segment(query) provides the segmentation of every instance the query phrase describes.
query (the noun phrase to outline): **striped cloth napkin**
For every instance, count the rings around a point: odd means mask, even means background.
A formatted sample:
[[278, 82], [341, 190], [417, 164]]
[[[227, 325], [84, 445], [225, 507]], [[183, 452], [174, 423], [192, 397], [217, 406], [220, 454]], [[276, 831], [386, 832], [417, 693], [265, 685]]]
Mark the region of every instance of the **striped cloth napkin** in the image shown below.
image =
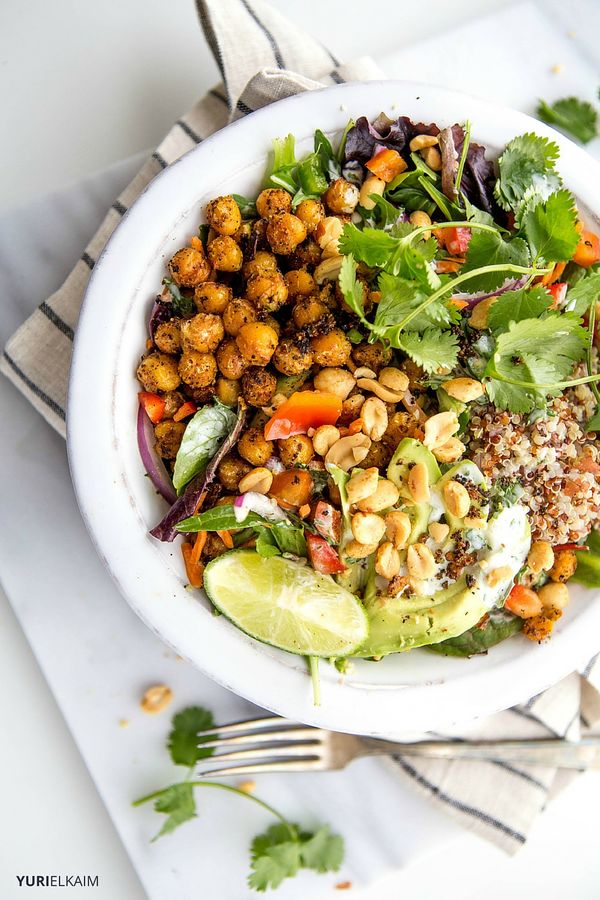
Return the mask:
[[[82, 300], [93, 266], [122, 216], [156, 174], [215, 131], [265, 105], [296, 93], [350, 80], [369, 80], [383, 76], [372, 60], [365, 58], [343, 65], [329, 51], [262, 0], [197, 0], [198, 10], [205, 35], [221, 71], [222, 82], [201, 99], [193, 109], [177, 121], [164, 140], [107, 213], [103, 223], [61, 288], [44, 302], [9, 340], [0, 363], [0, 370], [11, 379], [53, 427], [64, 436], [67, 389], [73, 337]], [[552, 795], [575, 774], [557, 773], [556, 769], [509, 765], [499, 760], [494, 762], [410, 760], [399, 756], [390, 763], [400, 775], [469, 828], [513, 854], [524, 842], [536, 817]], [[525, 704], [487, 718], [444, 737], [497, 739], [563, 737], [573, 741], [600, 724], [600, 654], [580, 673], [575, 673]]]

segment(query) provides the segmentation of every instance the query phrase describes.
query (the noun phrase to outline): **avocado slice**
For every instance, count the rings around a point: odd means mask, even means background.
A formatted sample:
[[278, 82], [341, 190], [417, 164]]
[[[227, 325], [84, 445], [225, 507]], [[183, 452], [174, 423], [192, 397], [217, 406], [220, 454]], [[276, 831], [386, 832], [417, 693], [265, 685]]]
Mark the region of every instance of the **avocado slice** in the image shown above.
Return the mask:
[[387, 477], [399, 488], [401, 495], [407, 499], [412, 499], [407, 488], [407, 479], [410, 467], [417, 463], [423, 463], [427, 468], [430, 486], [435, 484], [441, 476], [441, 471], [435, 458], [429, 449], [420, 441], [410, 438], [405, 438], [399, 444], [388, 466]]

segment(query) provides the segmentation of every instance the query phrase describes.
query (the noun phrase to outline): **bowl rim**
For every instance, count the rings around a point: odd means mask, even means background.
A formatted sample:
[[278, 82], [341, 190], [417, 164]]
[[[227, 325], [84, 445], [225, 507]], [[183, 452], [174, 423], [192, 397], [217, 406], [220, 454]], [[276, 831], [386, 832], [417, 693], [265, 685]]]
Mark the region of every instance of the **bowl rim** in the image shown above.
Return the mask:
[[[390, 110], [390, 98], [395, 98], [393, 111], [417, 119], [414, 111], [403, 107], [422, 103], [426, 121], [462, 121], [466, 118], [427, 113], [427, 105], [451, 110], [466, 108], [477, 136], [477, 120], [495, 123], [486, 129], [505, 136], [496, 143], [500, 147], [513, 136], [532, 130], [559, 144], [561, 174], [576, 195], [580, 194], [573, 185], [585, 186], [586, 204], [600, 216], [600, 166], [584, 151], [562, 135], [521, 112], [458, 92], [410, 81], [388, 80], [342, 84], [286, 98], [236, 121], [212, 135], [160, 172], [145, 188], [125, 214], [101, 252], [89, 279], [75, 336], [67, 404], [67, 444], [69, 464], [79, 508], [96, 549], [129, 605], [162, 640], [218, 683], [262, 707], [293, 719], [341, 731], [392, 736], [429, 729], [493, 713], [522, 702], [585, 664], [600, 648], [595, 625], [600, 626], [600, 604], [591, 604], [565, 627], [555, 643], [535, 649], [535, 663], [529, 648], [505, 663], [494, 663], [493, 652], [488, 666], [470, 678], [468, 660], [455, 661], [465, 667], [457, 678], [384, 686], [328, 679], [323, 685], [323, 706], [312, 707], [309, 682], [301, 658], [282, 666], [269, 649], [233, 627], [221, 630], [216, 618], [205, 620], [207, 638], [201, 646], [194, 645], [184, 625], [192, 623], [191, 603], [178, 609], [176, 622], [143, 596], [150, 579], [130, 571], [113, 519], [128, 516], [127, 505], [135, 505], [133, 495], [118, 497], [119, 440], [112, 428], [118, 372], [110, 369], [112, 347], [101, 357], [100, 378], [90, 379], [90, 348], [97, 349], [95, 334], [102, 324], [102, 300], [116, 271], [132, 279], [134, 270], [125, 263], [127, 253], [140, 242], [139, 235], [178, 183], [226, 145], [261, 139], [264, 157], [271, 139], [286, 130], [277, 124], [299, 117], [299, 130], [316, 127], [311, 113], [324, 108], [339, 115], [347, 103], [354, 107], [363, 104], [370, 118], [375, 104]], [[159, 575], [159, 555], [147, 553], [150, 543], [142, 523], [144, 543], [134, 534], [131, 541], [144, 556], [157, 583], [172, 591], [173, 585]], [[233, 667], [221, 664], [223, 657], [240, 662]], [[88, 416], [91, 389], [94, 417]], [[276, 677], [278, 691], [268, 693]], [[512, 677], [505, 678], [508, 664]], [[91, 462], [95, 479], [89, 477]]]

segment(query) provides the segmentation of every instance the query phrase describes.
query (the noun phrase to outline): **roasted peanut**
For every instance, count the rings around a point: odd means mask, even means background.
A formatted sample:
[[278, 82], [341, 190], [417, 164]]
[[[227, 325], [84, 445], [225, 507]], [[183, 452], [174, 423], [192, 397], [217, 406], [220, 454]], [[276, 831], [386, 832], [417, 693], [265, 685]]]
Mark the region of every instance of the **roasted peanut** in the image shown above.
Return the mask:
[[428, 526], [428, 531], [432, 539], [437, 543], [442, 543], [447, 537], [449, 533], [449, 527], [446, 523], [434, 522]]
[[419, 543], [408, 546], [407, 557], [407, 567], [409, 575], [413, 578], [421, 580], [429, 578], [433, 576], [436, 570], [436, 564], [431, 550], [424, 544]]
[[328, 281], [334, 281], [338, 278], [341, 268], [343, 258], [340, 254], [329, 258], [325, 258], [315, 269], [314, 276], [316, 282], [319, 286]]
[[323, 425], [318, 427], [312, 437], [313, 448], [317, 454], [323, 457], [327, 454], [328, 450], [340, 439], [340, 433], [338, 428], [333, 425]]
[[425, 162], [433, 171], [438, 172], [442, 170], [442, 159], [439, 150], [433, 145], [422, 150], [421, 154]]
[[374, 175], [368, 175], [365, 179], [361, 187], [359, 197], [359, 204], [366, 210], [372, 210], [375, 206], [375, 201], [371, 200], [371, 195], [375, 194], [382, 197], [386, 186], [386, 182]]
[[357, 381], [357, 386], [374, 394], [382, 400], [391, 403], [395, 403], [402, 399], [403, 392], [395, 391], [383, 385], [374, 379], [370, 378], [359, 378]]
[[399, 369], [394, 367], [386, 367], [381, 369], [378, 380], [380, 384], [389, 389], [402, 395], [409, 386], [409, 379], [407, 375]]
[[430, 147], [437, 146], [439, 142], [437, 136], [424, 134], [415, 136], [410, 142], [409, 145], [411, 152], [419, 151]]
[[167, 707], [171, 702], [173, 698], [173, 692], [167, 685], [159, 684], [151, 687], [145, 692], [140, 702], [141, 709], [148, 714], [157, 714]]
[[549, 542], [545, 541], [535, 541], [531, 547], [527, 559], [527, 565], [533, 574], [538, 574], [542, 571], [547, 571], [551, 570], [554, 564], [554, 553]]
[[397, 550], [392, 543], [388, 541], [380, 545], [376, 551], [375, 570], [381, 577], [390, 580], [400, 573], [400, 556]]
[[442, 387], [449, 396], [463, 403], [468, 403], [481, 397], [485, 392], [484, 384], [474, 379], [466, 377], [459, 377], [447, 381], [443, 383]]
[[386, 407], [384, 402], [376, 397], [369, 397], [365, 402], [361, 408], [361, 413], [362, 431], [373, 441], [377, 441], [381, 440], [388, 426], [388, 416]]
[[379, 516], [372, 513], [357, 512], [352, 516], [351, 523], [352, 532], [356, 540], [364, 544], [378, 544], [385, 532], [385, 521]]
[[452, 411], [445, 411], [432, 416], [424, 423], [424, 436], [423, 443], [430, 449], [440, 447], [446, 444], [449, 440], [460, 428], [456, 412]]
[[458, 518], [463, 518], [468, 514], [471, 503], [467, 489], [457, 481], [451, 480], [444, 485], [443, 492], [443, 496], [446, 507], [449, 513]]
[[[410, 214], [409, 220], [411, 224], [418, 228], [431, 225], [431, 218], [425, 211], [417, 210]], [[428, 240], [431, 236], [431, 230], [426, 230], [422, 235], [423, 240]]]
[[322, 251], [331, 241], [336, 241], [340, 237], [343, 230], [343, 223], [338, 217], [328, 216], [321, 219], [316, 229], [315, 235], [316, 241]]
[[497, 296], [493, 296], [479, 302], [472, 312], [469, 319], [469, 325], [473, 328], [480, 330], [487, 328], [489, 311], [491, 307], [497, 300]]
[[314, 379], [314, 385], [317, 390], [334, 394], [344, 400], [346, 399], [354, 387], [356, 383], [355, 379], [352, 374], [345, 369], [334, 367], [327, 367], [318, 372]]
[[273, 473], [268, 469], [264, 467], [259, 467], [254, 469], [240, 480], [239, 485], [239, 489], [240, 493], [255, 492], [262, 494], [267, 494], [271, 487], [273, 480]]
[[358, 508], [362, 511], [367, 512], [379, 512], [389, 508], [396, 504], [399, 498], [399, 491], [395, 484], [387, 479], [379, 479], [375, 492], [371, 494], [357, 503]]
[[410, 518], [405, 512], [399, 510], [395, 510], [385, 515], [386, 535], [396, 549], [404, 549], [409, 538], [412, 528], [412, 524]]
[[363, 544], [352, 538], [345, 546], [344, 551], [347, 556], [357, 559], [366, 558], [376, 551], [378, 544]]
[[549, 582], [538, 590], [538, 595], [542, 605], [546, 609], [556, 609], [563, 610], [568, 604], [570, 599], [567, 586], [563, 583]]
[[347, 471], [365, 458], [371, 445], [371, 440], [360, 432], [353, 435], [348, 435], [342, 438], [330, 447], [325, 457], [325, 463], [334, 464]]
[[452, 437], [440, 446], [433, 447], [432, 452], [434, 456], [439, 462], [446, 463], [457, 461], [465, 453], [466, 447], [457, 437]]
[[379, 480], [379, 471], [375, 466], [364, 470], [354, 471], [346, 487], [349, 504], [355, 504], [374, 494], [377, 489]]
[[418, 503], [426, 502], [430, 499], [429, 476], [426, 465], [421, 462], [417, 462], [409, 471], [407, 482], [409, 491], [413, 500]]

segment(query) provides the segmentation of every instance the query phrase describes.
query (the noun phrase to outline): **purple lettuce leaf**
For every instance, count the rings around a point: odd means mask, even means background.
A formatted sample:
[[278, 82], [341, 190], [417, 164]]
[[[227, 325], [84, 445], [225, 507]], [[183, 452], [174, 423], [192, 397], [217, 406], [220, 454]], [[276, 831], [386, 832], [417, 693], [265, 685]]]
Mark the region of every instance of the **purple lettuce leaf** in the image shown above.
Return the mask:
[[373, 155], [376, 150], [377, 146], [395, 150], [406, 155], [410, 152], [408, 146], [413, 137], [422, 134], [439, 134], [439, 128], [433, 124], [414, 123], [407, 117], [400, 117], [395, 120], [390, 119], [382, 112], [371, 124], [366, 117], [360, 117], [349, 131], [346, 140], [344, 156], [344, 162], [357, 161], [364, 165]]

